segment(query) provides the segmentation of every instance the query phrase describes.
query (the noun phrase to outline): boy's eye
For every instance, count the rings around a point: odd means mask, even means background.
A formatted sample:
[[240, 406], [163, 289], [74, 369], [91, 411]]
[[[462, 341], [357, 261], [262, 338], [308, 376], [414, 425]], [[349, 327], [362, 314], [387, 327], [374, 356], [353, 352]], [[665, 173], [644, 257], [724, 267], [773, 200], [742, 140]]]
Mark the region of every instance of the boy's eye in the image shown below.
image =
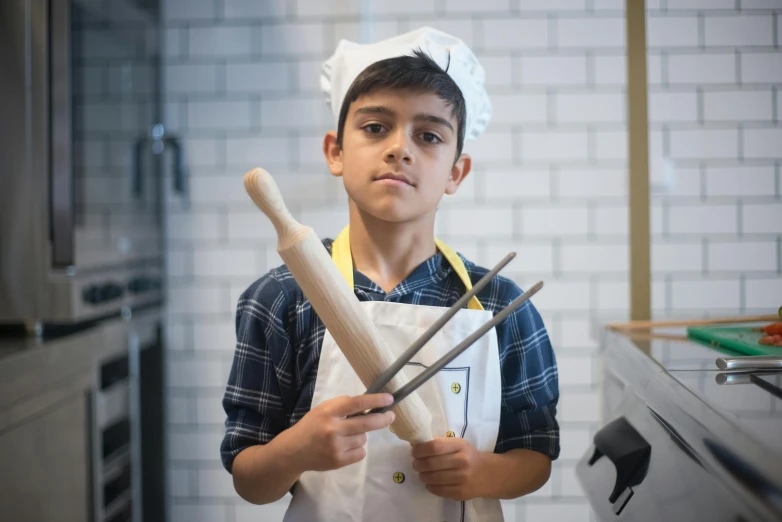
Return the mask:
[[364, 125], [364, 129], [371, 133], [377, 133], [381, 132], [383, 128], [381, 124], [373, 123], [374, 124], [369, 124], [365, 126]]
[[425, 132], [422, 134], [422, 138], [428, 143], [438, 143], [442, 141], [437, 135], [429, 132]]

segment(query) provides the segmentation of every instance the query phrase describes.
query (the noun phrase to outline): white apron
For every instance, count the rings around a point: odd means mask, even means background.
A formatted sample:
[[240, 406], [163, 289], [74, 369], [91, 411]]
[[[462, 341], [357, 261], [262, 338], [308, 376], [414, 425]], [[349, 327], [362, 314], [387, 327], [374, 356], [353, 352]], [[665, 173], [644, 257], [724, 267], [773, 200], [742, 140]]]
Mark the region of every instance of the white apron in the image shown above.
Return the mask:
[[[503, 522], [500, 500], [481, 498], [460, 502], [438, 497], [427, 490], [412, 467], [411, 445], [386, 429], [368, 433], [367, 454], [363, 460], [340, 469], [323, 472], [304, 472], [296, 486], [283, 522]], [[501, 393], [501, 379], [496, 331], [492, 329], [417, 390], [432, 415], [432, 431], [435, 437], [463, 437], [481, 452], [493, 452], [499, 429]], [[445, 312], [445, 308], [382, 302], [361, 302], [396, 359], [408, 346]], [[483, 310], [475, 297], [467, 309], [460, 310], [419, 352], [404, 368], [410, 379], [444, 355], [491, 317], [493, 313]], [[366, 390], [327, 330], [323, 343], [311, 407], [338, 396], [363, 394]], [[332, 257], [351, 286], [353, 271], [346, 228], [333, 244]], [[438, 241], [438, 247], [468, 287], [472, 284], [461, 261], [447, 246]]]

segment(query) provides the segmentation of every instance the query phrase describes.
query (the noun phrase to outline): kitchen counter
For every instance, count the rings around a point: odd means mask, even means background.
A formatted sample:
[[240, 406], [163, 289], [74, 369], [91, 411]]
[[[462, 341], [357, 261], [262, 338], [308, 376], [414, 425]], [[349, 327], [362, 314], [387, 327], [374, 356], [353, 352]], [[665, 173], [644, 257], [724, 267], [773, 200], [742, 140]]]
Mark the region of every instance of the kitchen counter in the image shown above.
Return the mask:
[[96, 346], [100, 346], [100, 330], [91, 329], [64, 338], [46, 341], [38, 341], [28, 338], [0, 338], [0, 433], [47, 409], [74, 394], [83, 394], [90, 388], [93, 377], [93, 357]]
[[3, 486], [0, 496], [4, 520], [58, 521], [63, 520], [130, 520], [130, 513], [140, 512], [145, 520], [164, 520], [160, 513], [165, 507], [165, 440], [163, 347], [161, 343], [159, 310], [146, 310], [127, 317], [106, 320], [59, 338], [40, 341], [28, 338], [0, 338], [0, 482]]
[[[599, 520], [782, 520], [782, 398], [756, 383], [756, 379], [763, 378], [782, 387], [782, 373], [723, 371], [717, 368], [715, 359], [726, 354], [710, 346], [686, 338], [686, 330], [673, 328], [629, 333], [607, 330], [602, 335], [604, 377], [601, 391], [602, 401], [601, 429], [596, 436], [605, 456], [593, 459], [598, 442], [591, 447], [578, 465], [577, 473]], [[632, 477], [617, 487], [619, 496], [610, 501], [609, 497], [618, 481], [616, 463], [621, 459], [620, 467], [631, 469]]]
[[38, 342], [33, 339], [0, 339], [0, 482], [3, 486], [0, 496], [4, 520], [88, 520], [92, 485], [90, 475], [91, 408], [89, 398], [94, 373], [93, 354], [101, 339], [100, 331], [92, 329], [60, 339]]
[[0, 337], [0, 365], [4, 359], [7, 357], [22, 351], [27, 351], [36, 348], [44, 343], [31, 338], [21, 337]]

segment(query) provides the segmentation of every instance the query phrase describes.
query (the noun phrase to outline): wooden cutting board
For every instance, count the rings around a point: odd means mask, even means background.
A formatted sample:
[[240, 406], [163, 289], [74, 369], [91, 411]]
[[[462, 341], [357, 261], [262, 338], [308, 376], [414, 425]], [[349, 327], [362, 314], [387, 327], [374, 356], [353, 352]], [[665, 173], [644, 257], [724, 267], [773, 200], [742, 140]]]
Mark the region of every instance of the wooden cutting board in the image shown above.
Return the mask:
[[728, 327], [706, 326], [695, 326], [687, 328], [688, 337], [705, 342], [713, 346], [726, 348], [747, 355], [767, 355], [782, 356], [782, 347], [778, 347], [763, 345], [757, 341], [766, 334], [759, 331], [753, 331], [753, 327]]

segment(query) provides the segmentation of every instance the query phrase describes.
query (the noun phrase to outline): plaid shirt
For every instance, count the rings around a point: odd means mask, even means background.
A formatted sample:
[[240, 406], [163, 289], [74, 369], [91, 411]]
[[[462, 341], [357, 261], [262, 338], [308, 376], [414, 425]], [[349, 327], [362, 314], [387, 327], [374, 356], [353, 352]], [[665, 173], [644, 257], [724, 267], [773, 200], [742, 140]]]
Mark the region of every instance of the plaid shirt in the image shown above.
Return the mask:
[[[311, 406], [325, 328], [286, 266], [272, 270], [250, 286], [239, 299], [236, 316], [236, 348], [223, 403], [226, 414], [226, 431], [221, 447], [221, 459], [230, 473], [235, 456], [249, 446], [266, 443], [301, 419]], [[559, 396], [557, 367], [554, 353], [542, 319], [532, 303], [528, 301], [496, 327], [502, 380], [501, 418], [495, 452], [500, 453], [516, 448], [536, 450], [556, 459], [559, 454], [559, 428], [555, 415]], [[419, 305], [450, 307], [467, 290], [443, 255], [438, 252], [421, 265], [391, 292], [387, 293], [358, 271], [354, 271], [354, 291], [360, 301], [384, 301]], [[498, 275], [477, 296], [484, 308], [496, 314], [522, 292], [515, 283]], [[474, 285], [488, 271], [469, 262], [460, 255]], [[330, 252], [332, 240], [324, 240], [324, 244]]]

